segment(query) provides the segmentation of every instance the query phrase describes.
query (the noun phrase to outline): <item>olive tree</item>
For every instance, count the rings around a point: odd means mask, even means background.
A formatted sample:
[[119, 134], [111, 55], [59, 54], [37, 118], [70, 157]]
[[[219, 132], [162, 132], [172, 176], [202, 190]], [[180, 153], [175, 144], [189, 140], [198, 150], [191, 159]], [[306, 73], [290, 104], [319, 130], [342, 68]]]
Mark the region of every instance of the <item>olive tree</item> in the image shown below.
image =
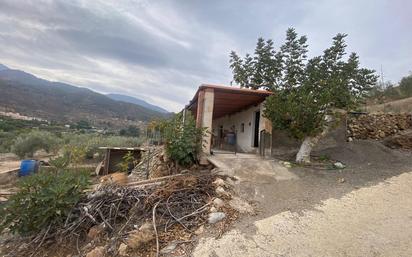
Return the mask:
[[273, 128], [286, 131], [290, 137], [301, 140], [302, 144], [296, 157], [297, 162], [310, 162], [310, 152], [322, 136], [326, 134], [338, 115], [338, 109], [350, 110], [358, 105], [377, 81], [377, 77], [372, 70], [361, 68], [359, 62], [359, 58], [356, 53], [352, 53], [346, 58], [346, 45], [345, 40], [346, 34], [337, 34], [333, 39], [332, 46], [326, 49], [322, 55], [307, 59], [308, 48], [306, 36], [299, 36], [292, 27], [286, 31], [286, 40], [279, 50], [275, 51], [272, 40], [259, 39], [253, 56], [247, 54], [245, 58], [240, 57], [233, 50], [230, 55], [230, 64], [233, 74], [233, 81], [243, 87], [254, 89], [265, 89], [270, 90], [274, 93], [266, 99], [264, 115], [272, 122]]

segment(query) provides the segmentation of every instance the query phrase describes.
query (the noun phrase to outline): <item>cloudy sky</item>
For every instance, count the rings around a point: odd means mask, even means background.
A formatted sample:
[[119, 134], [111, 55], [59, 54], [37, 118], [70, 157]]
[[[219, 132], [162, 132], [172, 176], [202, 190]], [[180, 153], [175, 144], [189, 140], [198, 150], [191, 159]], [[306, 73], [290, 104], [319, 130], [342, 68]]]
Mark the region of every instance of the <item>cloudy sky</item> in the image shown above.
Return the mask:
[[178, 111], [188, 102], [201, 83], [230, 84], [231, 75], [228, 65], [228, 55], [231, 49], [242, 53], [253, 52], [257, 37], [272, 38], [279, 46], [284, 39], [285, 30], [289, 27], [295, 27], [298, 33], [308, 35], [310, 48], [309, 56], [317, 55], [330, 45], [331, 39], [338, 32], [348, 33], [348, 51], [356, 51], [360, 56], [362, 65], [380, 71], [382, 65], [385, 79], [395, 82], [412, 70], [412, 0], [309, 0], [305, 1], [269, 0], [265, 1], [235, 0], [185, 0], [111, 0], [32, 0], [0, 0], [0, 62], [12, 68], [24, 70], [43, 78], [86, 87], [105, 93], [119, 93], [135, 96], [173, 111]]

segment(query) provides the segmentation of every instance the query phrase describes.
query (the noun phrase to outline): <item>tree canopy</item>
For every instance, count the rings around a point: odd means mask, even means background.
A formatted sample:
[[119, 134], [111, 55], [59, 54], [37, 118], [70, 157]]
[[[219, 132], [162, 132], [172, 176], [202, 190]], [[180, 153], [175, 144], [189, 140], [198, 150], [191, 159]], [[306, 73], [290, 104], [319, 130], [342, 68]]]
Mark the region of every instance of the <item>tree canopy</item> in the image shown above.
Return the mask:
[[265, 89], [273, 91], [273, 95], [266, 99], [264, 115], [271, 120], [274, 128], [287, 131], [292, 138], [303, 139], [309, 136], [313, 137], [318, 135], [322, 132], [327, 121], [325, 117], [335, 109], [350, 109], [356, 106], [377, 81], [377, 77], [372, 70], [360, 67], [359, 58], [355, 52], [346, 57], [346, 34], [338, 34], [333, 38], [332, 45], [324, 51], [322, 55], [307, 59], [308, 48], [306, 36], [299, 36], [293, 27], [286, 30], [286, 40], [277, 52], [274, 48], [273, 41], [259, 38], [253, 56], [248, 54], [242, 59], [234, 50], [230, 54], [230, 64], [233, 74], [233, 82], [243, 87], [253, 89]]

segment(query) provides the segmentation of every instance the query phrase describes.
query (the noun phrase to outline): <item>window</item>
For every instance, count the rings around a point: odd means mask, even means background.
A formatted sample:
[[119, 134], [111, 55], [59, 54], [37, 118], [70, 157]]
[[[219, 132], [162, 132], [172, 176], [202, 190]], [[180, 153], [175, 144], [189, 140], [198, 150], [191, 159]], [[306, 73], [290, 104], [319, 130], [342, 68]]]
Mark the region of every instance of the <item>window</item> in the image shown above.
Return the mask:
[[245, 125], [243, 122], [241, 125], [241, 132], [243, 133], [245, 130]]

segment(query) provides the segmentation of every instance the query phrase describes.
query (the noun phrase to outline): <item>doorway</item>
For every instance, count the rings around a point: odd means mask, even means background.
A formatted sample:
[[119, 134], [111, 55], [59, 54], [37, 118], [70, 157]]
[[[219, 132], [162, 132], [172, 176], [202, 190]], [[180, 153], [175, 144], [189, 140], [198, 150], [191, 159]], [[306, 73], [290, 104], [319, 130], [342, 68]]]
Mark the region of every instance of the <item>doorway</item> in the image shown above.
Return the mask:
[[253, 145], [254, 147], [258, 147], [259, 145], [259, 132], [260, 128], [259, 130], [260, 118], [260, 111], [256, 112], [255, 111], [254, 133], [254, 140]]

